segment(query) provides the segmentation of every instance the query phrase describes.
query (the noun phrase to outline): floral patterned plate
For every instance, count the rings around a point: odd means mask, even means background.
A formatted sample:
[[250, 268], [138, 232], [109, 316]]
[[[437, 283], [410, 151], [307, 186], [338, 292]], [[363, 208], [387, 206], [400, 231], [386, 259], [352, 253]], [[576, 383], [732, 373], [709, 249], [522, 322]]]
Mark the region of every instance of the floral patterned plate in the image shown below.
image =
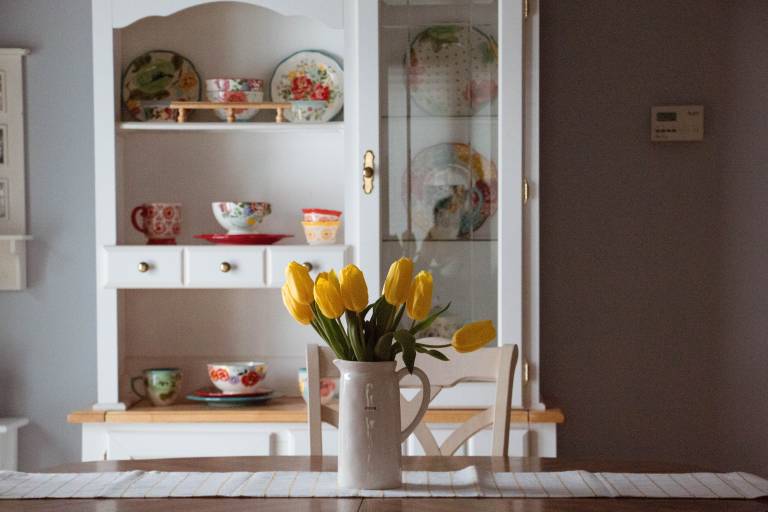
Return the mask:
[[273, 392], [269, 394], [256, 396], [227, 396], [211, 397], [199, 396], [193, 393], [186, 396], [187, 400], [207, 403], [210, 407], [230, 407], [254, 405], [259, 405], [264, 404], [275, 398], [278, 398], [284, 395], [279, 393]]
[[495, 98], [497, 94], [498, 50], [496, 41], [490, 36], [476, 28], [458, 25], [444, 25], [430, 27], [419, 33], [411, 44], [407, 61], [409, 90], [416, 104], [430, 114], [443, 116], [460, 115], [471, 115], [481, 107]]
[[135, 58], [128, 66], [124, 73], [122, 83], [122, 101], [131, 117], [138, 121], [172, 121], [174, 117], [173, 112], [168, 105], [170, 101], [199, 101], [201, 97], [201, 80], [193, 64], [186, 58], [172, 51], [150, 51]]
[[299, 102], [321, 102], [325, 103], [316, 108], [306, 108], [285, 111], [285, 117], [292, 122], [327, 122], [334, 118], [341, 110], [343, 106], [343, 72], [342, 67], [335, 59], [324, 53], [317, 51], [300, 51], [288, 57], [277, 66], [271, 80], [271, 95], [272, 101]]
[[414, 230], [419, 238], [440, 239], [454, 239], [467, 238], [495, 213], [497, 208], [497, 166], [479, 153], [471, 149], [469, 145], [460, 143], [443, 143], [426, 148], [415, 155], [411, 163], [411, 199]]

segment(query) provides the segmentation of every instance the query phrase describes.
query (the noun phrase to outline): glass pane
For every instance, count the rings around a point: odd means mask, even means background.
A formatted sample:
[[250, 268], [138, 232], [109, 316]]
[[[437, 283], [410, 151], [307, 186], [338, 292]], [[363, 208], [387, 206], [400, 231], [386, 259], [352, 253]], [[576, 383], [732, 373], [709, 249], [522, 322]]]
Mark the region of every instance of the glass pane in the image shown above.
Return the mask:
[[430, 270], [434, 275], [436, 305], [452, 304], [451, 308], [427, 334], [450, 337], [455, 329], [467, 322], [483, 319], [497, 320], [497, 158], [497, 51], [498, 3], [490, 0], [383, 0], [380, 7], [381, 29], [380, 40], [382, 212], [382, 280], [392, 260], [404, 255], [414, 258], [416, 270]]

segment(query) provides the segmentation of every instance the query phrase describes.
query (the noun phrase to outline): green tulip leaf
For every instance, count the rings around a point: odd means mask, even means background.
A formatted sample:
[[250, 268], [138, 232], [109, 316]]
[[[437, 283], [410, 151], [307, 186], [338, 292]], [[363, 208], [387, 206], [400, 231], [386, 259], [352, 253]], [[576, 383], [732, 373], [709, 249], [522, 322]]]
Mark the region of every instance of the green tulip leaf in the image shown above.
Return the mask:
[[416, 324], [410, 329], [410, 333], [414, 335], [430, 327], [434, 321], [436, 319], [442, 314], [450, 308], [451, 304], [452, 303], [448, 303], [445, 307], [432, 314], [424, 320]]

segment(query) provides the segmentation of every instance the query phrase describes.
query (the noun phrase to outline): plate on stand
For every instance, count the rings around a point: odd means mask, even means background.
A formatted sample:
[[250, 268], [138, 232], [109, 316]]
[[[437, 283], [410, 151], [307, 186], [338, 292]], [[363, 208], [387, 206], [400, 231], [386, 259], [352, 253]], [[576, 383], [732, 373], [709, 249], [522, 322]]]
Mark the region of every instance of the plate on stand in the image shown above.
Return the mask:
[[303, 121], [308, 122], [327, 122], [334, 118], [343, 108], [343, 72], [341, 64], [329, 55], [319, 51], [306, 50], [298, 52], [288, 57], [279, 64], [275, 70], [271, 80], [271, 95], [272, 101], [296, 102], [300, 104], [310, 102], [322, 102], [316, 107], [309, 108], [305, 105], [301, 110], [305, 112], [301, 116], [292, 109], [284, 112], [286, 119], [291, 122]]
[[194, 235], [194, 238], [205, 240], [215, 244], [236, 245], [271, 245], [285, 238], [293, 237], [293, 235], [281, 234], [258, 234], [205, 234]]

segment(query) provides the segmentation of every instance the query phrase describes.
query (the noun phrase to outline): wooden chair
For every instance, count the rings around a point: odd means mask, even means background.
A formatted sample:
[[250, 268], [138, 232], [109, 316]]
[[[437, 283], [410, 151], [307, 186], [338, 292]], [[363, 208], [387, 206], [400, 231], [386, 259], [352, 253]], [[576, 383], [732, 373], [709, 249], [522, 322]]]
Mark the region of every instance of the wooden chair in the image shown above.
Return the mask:
[[[492, 425], [492, 456], [508, 456], [509, 445], [510, 411], [513, 378], [518, 356], [518, 346], [506, 345], [501, 347], [487, 348], [470, 353], [460, 354], [450, 349], [442, 350], [452, 361], [444, 362], [422, 354], [417, 357], [417, 365], [429, 376], [431, 391], [430, 402], [443, 390], [464, 381], [497, 382], [494, 405], [477, 413], [453, 432], [439, 445], [424, 421], [413, 431], [426, 455], [452, 455], [470, 438], [479, 431]], [[333, 363], [335, 356], [329, 348], [316, 345], [308, 345], [307, 353], [308, 417], [311, 455], [322, 455], [322, 421], [338, 427], [338, 411], [333, 407], [320, 404], [320, 378], [328, 377], [339, 378], [339, 371]], [[402, 425], [407, 425], [415, 415], [421, 402], [421, 389], [411, 401], [401, 397]], [[417, 379], [408, 376], [401, 383], [401, 387], [420, 387]], [[430, 344], [444, 344], [448, 341], [437, 337], [422, 340]]]

